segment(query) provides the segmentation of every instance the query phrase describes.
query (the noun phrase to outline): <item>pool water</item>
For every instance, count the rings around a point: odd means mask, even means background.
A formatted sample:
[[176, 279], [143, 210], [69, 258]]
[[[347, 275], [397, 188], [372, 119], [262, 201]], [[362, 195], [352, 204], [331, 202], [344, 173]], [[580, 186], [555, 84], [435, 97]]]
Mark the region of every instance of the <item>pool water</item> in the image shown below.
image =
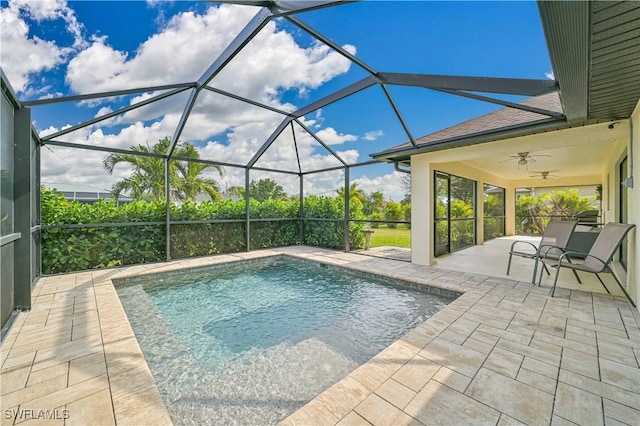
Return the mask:
[[283, 419], [446, 305], [451, 299], [331, 267], [285, 257], [277, 257], [170, 275], [158, 275], [146, 280], [130, 280], [117, 286], [119, 295], [167, 407], [175, 424], [274, 424]]

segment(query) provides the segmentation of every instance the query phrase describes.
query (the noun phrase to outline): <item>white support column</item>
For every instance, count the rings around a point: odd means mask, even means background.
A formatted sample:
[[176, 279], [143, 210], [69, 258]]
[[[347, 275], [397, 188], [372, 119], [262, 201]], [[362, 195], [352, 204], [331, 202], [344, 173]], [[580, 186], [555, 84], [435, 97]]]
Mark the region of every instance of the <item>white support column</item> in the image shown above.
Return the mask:
[[423, 265], [430, 265], [434, 264], [434, 222], [433, 218], [434, 206], [434, 184], [433, 169], [426, 156], [421, 155], [411, 157], [411, 189], [412, 193], [411, 226], [411, 259], [412, 263]]
[[485, 240], [484, 231], [484, 181], [480, 179], [476, 181], [476, 245], [483, 245]]
[[505, 229], [505, 234], [509, 236], [515, 235], [516, 225], [516, 220], [515, 215], [516, 211], [515, 207], [516, 201], [516, 192], [514, 186], [510, 186], [505, 189]]

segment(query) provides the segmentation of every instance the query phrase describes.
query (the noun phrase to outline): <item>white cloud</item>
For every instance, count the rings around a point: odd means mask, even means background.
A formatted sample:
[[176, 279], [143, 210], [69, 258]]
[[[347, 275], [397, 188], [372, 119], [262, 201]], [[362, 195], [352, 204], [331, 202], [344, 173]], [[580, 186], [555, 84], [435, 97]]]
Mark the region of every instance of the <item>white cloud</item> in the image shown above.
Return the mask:
[[[66, 149], [51, 147], [54, 151], [68, 162], [76, 163], [75, 158], [81, 158], [73, 167], [57, 160], [58, 157], [49, 155], [47, 160], [42, 162], [42, 171], [43, 181], [63, 183], [70, 182], [86, 183], [108, 189], [117, 179], [131, 172], [125, 165], [117, 167], [112, 176], [107, 176], [100, 163], [106, 154], [101, 152]], [[202, 159], [244, 165], [250, 160], [279, 121], [275, 120], [249, 123], [230, 129], [226, 135], [228, 142], [210, 141], [198, 149]], [[146, 125], [140, 121], [130, 125], [113, 134], [105, 134], [102, 129], [83, 128], [65, 135], [63, 140], [79, 144], [124, 149], [128, 149], [135, 145], [144, 144], [152, 145], [165, 136], [170, 136], [175, 127], [169, 116], [165, 116], [162, 120]], [[291, 132], [285, 131], [259, 159], [255, 166], [277, 170], [297, 171], [297, 160]], [[341, 165], [340, 161], [324, 149], [315, 150], [321, 146], [309, 135], [304, 132], [296, 132], [296, 139], [301, 166], [304, 171], [320, 170]], [[345, 184], [340, 179], [344, 171], [339, 170], [311, 175], [305, 186], [305, 194], [332, 195], [336, 189]], [[225, 176], [221, 183], [223, 187], [244, 185], [244, 169], [225, 167]], [[357, 163], [359, 157], [359, 151], [351, 149], [336, 153], [349, 164]], [[288, 182], [284, 187], [288, 194], [296, 194], [299, 190], [298, 183], [292, 184]], [[41, 132], [41, 136], [59, 131], [55, 127]], [[211, 177], [220, 180], [214, 173]], [[280, 174], [279, 182], [285, 175]]]
[[[68, 63], [66, 83], [75, 93], [90, 93], [197, 80], [255, 13], [257, 9], [230, 5], [212, 6], [205, 13], [183, 12], [171, 18], [133, 52], [120, 51], [111, 46], [107, 36], [92, 36], [89, 43]], [[298, 45], [292, 35], [280, 29], [271, 21], [261, 32], [210, 84], [215, 87], [267, 104], [285, 111], [293, 111], [298, 107], [283, 101], [280, 96], [287, 91], [296, 90], [303, 95], [350, 69], [350, 61], [318, 42], [305, 47]], [[253, 157], [284, 117], [280, 114], [202, 90], [181, 135], [182, 140], [198, 142], [201, 158], [244, 165]], [[187, 102], [188, 91], [64, 135], [63, 140], [75, 143], [124, 149], [141, 144], [153, 145], [161, 138], [173, 135]], [[42, 164], [43, 181], [79, 182], [109, 189], [114, 181], [131, 172], [127, 167], [117, 167], [112, 176], [107, 176], [100, 164], [107, 154], [101, 152], [70, 150], [52, 146]], [[302, 131], [296, 129], [296, 141], [302, 169], [308, 171], [340, 166], [341, 162], [320, 146], [314, 138]], [[270, 169], [297, 170], [297, 158], [291, 133], [288, 128], [263, 155], [256, 165]], [[336, 189], [344, 185], [343, 170], [310, 175], [305, 181], [305, 193], [312, 194], [334, 195]], [[358, 136], [340, 132], [332, 127], [324, 127], [322, 111], [318, 110], [304, 124], [318, 131], [317, 135], [328, 144], [337, 145], [357, 140]], [[244, 170], [227, 167], [222, 187], [244, 185]], [[99, 116], [122, 107], [107, 99], [102, 103], [93, 101], [82, 102], [79, 106], [89, 108], [101, 107], [92, 115]], [[358, 162], [360, 153], [353, 148], [337, 152], [349, 165]], [[123, 99], [130, 105], [146, 100], [159, 93], [144, 93], [118, 99], [121, 106]], [[280, 177], [288, 193], [293, 194], [300, 190], [297, 181]], [[40, 135], [55, 133], [59, 129], [49, 126]], [[367, 133], [364, 138], [377, 137], [379, 130]], [[343, 47], [355, 54], [354, 46]]]
[[549, 71], [551, 72], [545, 72], [545, 77], [550, 80], [555, 80], [555, 76], [553, 71]]
[[396, 171], [392, 171], [394, 172], [372, 178], [370, 178], [365, 175], [352, 181], [357, 183], [359, 188], [365, 192], [370, 193], [378, 191], [383, 193], [386, 200], [392, 200], [397, 202], [403, 199], [407, 190], [403, 187], [402, 178], [404, 174]]
[[339, 133], [332, 127], [328, 127], [316, 132], [316, 135], [324, 142], [329, 145], [334, 145], [355, 141], [358, 139], [355, 135]]
[[107, 106], [100, 108], [96, 114], [95, 113], [95, 117], [99, 117], [100, 116], [105, 115], [112, 112], [113, 111], [111, 107], [110, 106]]
[[[87, 93], [181, 82], [194, 82], [201, 76], [234, 38], [239, 31], [252, 17], [256, 9], [230, 5], [212, 6], [202, 15], [191, 12], [184, 12], [173, 17], [161, 31], [153, 35], [140, 46], [132, 57], [109, 46], [107, 37], [94, 37], [90, 45], [69, 62], [67, 80], [73, 90], [79, 93]], [[278, 29], [274, 22], [270, 22], [213, 81], [212, 85], [259, 101], [270, 102], [277, 98], [279, 91], [294, 88], [304, 91], [318, 86], [349, 69], [351, 62], [324, 45], [317, 43], [307, 48], [300, 47], [289, 33]], [[347, 50], [355, 52], [355, 47], [345, 46]]]
[[370, 131], [365, 133], [363, 137], [364, 140], [370, 141], [374, 141], [383, 136], [384, 134], [385, 133], [381, 130], [377, 130], [373, 131]]
[[150, 7], [159, 7], [164, 4], [171, 4], [174, 2], [171, 0], [146, 0], [147, 5]]
[[[10, 0], [7, 7], [0, 8], [0, 25], [3, 29], [0, 33], [0, 62], [16, 93], [24, 92], [30, 95], [39, 94], [42, 90], [27, 90], [29, 84], [35, 76], [44, 71], [50, 70], [64, 63], [75, 50], [85, 45], [82, 36], [82, 25], [78, 22], [73, 10], [67, 6], [67, 2], [62, 0], [46, 1]], [[45, 40], [38, 37], [29, 35], [29, 27], [24, 17], [32, 19], [39, 23], [44, 25], [43, 21], [57, 20], [62, 19], [65, 23], [67, 31], [73, 35], [74, 41], [70, 46], [59, 45], [55, 40]]]
[[[238, 32], [255, 15], [256, 9], [230, 5], [210, 6], [206, 13], [185, 12], [174, 16], [162, 30], [142, 43], [133, 56], [110, 47], [106, 36], [94, 37], [91, 45], [70, 61], [66, 78], [71, 88], [78, 93], [96, 92], [179, 82], [191, 82], [197, 80], [233, 39]], [[281, 101], [280, 95], [283, 91], [294, 89], [304, 93], [349, 70], [350, 62], [324, 45], [315, 43], [306, 48], [299, 46], [290, 34], [279, 29], [272, 21], [211, 82], [212, 86], [288, 111], [295, 110], [295, 106]], [[199, 93], [196, 104], [188, 121], [183, 138], [205, 140], [233, 128], [270, 119], [271, 112], [203, 90]], [[129, 112], [117, 118], [117, 123], [124, 124], [158, 119], [177, 123], [186, 105], [187, 94], [181, 94]], [[336, 143], [354, 140], [355, 136], [328, 132], [326, 136]], [[156, 94], [147, 93], [130, 99], [130, 104], [146, 99]], [[354, 46], [344, 46], [348, 50], [355, 53]]]

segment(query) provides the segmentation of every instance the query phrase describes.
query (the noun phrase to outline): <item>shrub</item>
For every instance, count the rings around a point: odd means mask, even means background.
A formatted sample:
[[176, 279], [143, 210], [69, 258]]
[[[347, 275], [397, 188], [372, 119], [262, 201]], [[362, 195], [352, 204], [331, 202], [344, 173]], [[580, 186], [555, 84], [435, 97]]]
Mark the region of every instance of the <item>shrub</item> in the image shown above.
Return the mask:
[[[166, 207], [164, 202], [139, 201], [117, 206], [114, 201], [100, 200], [93, 205], [66, 200], [60, 192], [42, 189], [42, 225], [102, 224], [102, 226], [76, 228], [53, 227], [42, 230], [42, 251], [43, 273], [49, 274], [166, 260]], [[306, 218], [324, 219], [320, 221], [304, 220], [304, 234], [300, 236], [300, 220], [299, 201], [270, 199], [262, 202], [251, 200], [250, 248], [255, 249], [292, 245], [302, 243], [339, 249], [344, 247], [344, 203], [336, 198], [310, 196], [304, 202]], [[232, 253], [246, 250], [246, 222], [244, 201], [225, 200], [221, 201], [187, 202], [181, 205], [172, 203], [170, 207], [170, 238], [172, 258], [184, 258], [222, 253]], [[351, 248], [364, 248], [363, 223], [350, 223], [349, 239]], [[351, 202], [352, 219], [364, 219], [361, 202]], [[108, 226], [104, 223], [158, 222], [152, 225]], [[217, 223], [174, 223], [184, 221], [201, 221], [205, 220], [225, 220]]]

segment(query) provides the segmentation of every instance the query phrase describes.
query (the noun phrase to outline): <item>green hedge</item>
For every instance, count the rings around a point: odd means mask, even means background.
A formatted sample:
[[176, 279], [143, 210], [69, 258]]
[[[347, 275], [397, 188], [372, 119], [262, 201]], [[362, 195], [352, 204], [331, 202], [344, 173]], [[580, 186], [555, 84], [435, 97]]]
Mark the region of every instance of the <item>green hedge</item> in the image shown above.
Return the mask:
[[[48, 274], [161, 261], [166, 259], [165, 245], [166, 226], [156, 225], [42, 229], [42, 251], [43, 273]], [[257, 249], [299, 244], [305, 244], [338, 249], [344, 248], [344, 202], [337, 198], [311, 196], [304, 199], [304, 236], [300, 239], [300, 216], [298, 200], [269, 200], [262, 202], [250, 200], [251, 227], [250, 232], [250, 249]], [[171, 221], [226, 220], [231, 222], [205, 224], [170, 224], [171, 257], [175, 259], [223, 253], [232, 253], [246, 250], [245, 201], [224, 200], [219, 202], [207, 201], [199, 203], [187, 202], [181, 205], [171, 204]], [[112, 201], [101, 200], [94, 204], [85, 204], [66, 200], [60, 192], [42, 190], [42, 225], [101, 224], [124, 222], [165, 222], [165, 203], [140, 201], [118, 206]], [[363, 223], [351, 223], [350, 228], [350, 248], [364, 248]], [[364, 219], [361, 203], [353, 203], [350, 207], [354, 219]], [[335, 221], [314, 221], [307, 218], [338, 219]]]

